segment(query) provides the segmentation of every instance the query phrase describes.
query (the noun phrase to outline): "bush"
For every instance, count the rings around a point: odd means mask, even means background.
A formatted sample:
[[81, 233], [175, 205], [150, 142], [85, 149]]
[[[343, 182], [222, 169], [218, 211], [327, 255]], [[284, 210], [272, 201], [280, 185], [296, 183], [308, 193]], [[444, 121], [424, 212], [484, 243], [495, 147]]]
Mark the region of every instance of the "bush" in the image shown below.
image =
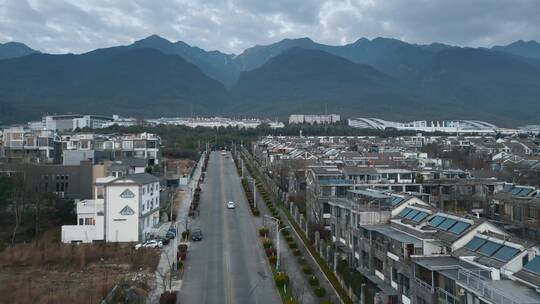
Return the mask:
[[290, 231], [286, 229], [285, 229], [281, 231], [284, 236], [289, 236], [290, 235]]
[[[285, 236], [285, 240], [288, 242], [292, 242], [293, 241], [293, 237], [291, 236]], [[282, 232], [285, 231], [287, 230], [282, 230]]]
[[311, 266], [306, 265], [305, 264], [302, 268], [303, 273], [306, 274], [311, 274], [313, 273], [311, 268], [309, 267]]
[[273, 255], [272, 255], [268, 257], [269, 261], [272, 265], [275, 265], [277, 262], [277, 256]]
[[268, 258], [269, 257], [273, 255], [276, 255], [276, 249], [274, 248], [267, 248], [266, 247], [265, 252]]
[[182, 260], [179, 260], [177, 263], [177, 270], [178, 270], [182, 269], [184, 265]]
[[254, 216], [258, 216], [260, 215], [260, 211], [256, 208], [254, 208], [253, 207], [252, 212]]
[[283, 303], [286, 304], [295, 304], [299, 303], [295, 300], [291, 298], [291, 299], [284, 300]]
[[326, 290], [322, 287], [318, 287], [314, 289], [314, 292], [316, 296], [320, 298], [325, 296], [326, 292]]
[[266, 238], [266, 239], [263, 240], [263, 246], [266, 250], [267, 249], [271, 247], [272, 247], [273, 244], [271, 240]]
[[267, 237], [269, 231], [268, 228], [262, 227], [264, 228], [260, 228], [259, 231], [259, 235], [262, 237]]
[[182, 237], [182, 239], [186, 239], [188, 238], [190, 233], [189, 229], [184, 231], [183, 231], [181, 235]]
[[296, 256], [300, 256], [301, 255], [301, 251], [298, 249], [294, 249], [293, 251], [293, 255]]
[[293, 241], [289, 242], [288, 243], [289, 248], [294, 249], [295, 249], [299, 246]]
[[309, 279], [309, 283], [311, 286], [315, 286], [319, 285], [319, 279], [315, 276], [311, 276]]
[[278, 287], [283, 287], [284, 285], [288, 283], [288, 278], [289, 277], [282, 272], [278, 272], [274, 277], [275, 282]]
[[173, 304], [177, 302], [177, 296], [176, 292], [174, 292], [166, 291], [160, 295], [160, 299], [159, 302], [161, 304]]

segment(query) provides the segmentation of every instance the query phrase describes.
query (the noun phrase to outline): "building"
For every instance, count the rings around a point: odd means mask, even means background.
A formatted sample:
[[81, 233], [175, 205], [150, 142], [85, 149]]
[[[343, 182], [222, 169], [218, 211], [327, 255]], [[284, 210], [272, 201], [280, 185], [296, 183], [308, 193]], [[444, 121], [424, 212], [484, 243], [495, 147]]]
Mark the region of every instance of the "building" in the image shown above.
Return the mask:
[[426, 121], [398, 122], [388, 121], [376, 118], [352, 118], [348, 120], [348, 125], [355, 128], [374, 129], [383, 130], [387, 128], [393, 128], [398, 130], [407, 131], [433, 132], [456, 133], [498, 134], [496, 133], [506, 134], [516, 134], [521, 132], [517, 129], [508, 129], [500, 128], [490, 123], [476, 120], [454, 120], [432, 121]]
[[65, 114], [67, 115], [49, 115], [42, 117], [42, 125], [44, 129], [57, 131], [62, 132], [68, 131], [72, 131], [78, 128], [102, 128], [108, 123], [114, 120], [112, 117], [97, 115], [95, 115]]
[[160, 190], [159, 179], [147, 173], [140, 173], [118, 177], [110, 176], [97, 179], [94, 190], [94, 199], [77, 203], [77, 225], [68, 225], [62, 226], [62, 242], [66, 243], [81, 242], [88, 243], [101, 241], [110, 242], [142, 242], [150, 237], [154, 227], [159, 224]]
[[76, 165], [46, 164], [12, 163], [0, 163], [0, 174], [9, 175], [19, 175], [23, 177], [24, 181], [28, 188], [37, 193], [54, 193], [61, 197], [77, 199], [92, 199], [92, 186], [96, 178], [104, 176], [103, 165], [93, 165], [89, 160]]
[[61, 139], [54, 131], [48, 130], [34, 130], [23, 127], [13, 127], [2, 130], [3, 136], [2, 157], [8, 162], [43, 163], [60, 163], [61, 155]]
[[109, 160], [112, 161], [133, 158], [145, 159], [150, 166], [158, 164], [160, 159], [160, 144], [161, 140], [156, 134], [146, 133], [136, 134], [114, 135], [86, 133], [66, 134], [62, 135], [62, 148], [64, 152], [64, 158], [63, 160], [65, 164], [72, 164], [82, 160], [90, 160], [96, 163]]
[[340, 121], [340, 115], [336, 114], [322, 115], [317, 115], [297, 114], [293, 114], [289, 116], [289, 124], [329, 124], [336, 123]]

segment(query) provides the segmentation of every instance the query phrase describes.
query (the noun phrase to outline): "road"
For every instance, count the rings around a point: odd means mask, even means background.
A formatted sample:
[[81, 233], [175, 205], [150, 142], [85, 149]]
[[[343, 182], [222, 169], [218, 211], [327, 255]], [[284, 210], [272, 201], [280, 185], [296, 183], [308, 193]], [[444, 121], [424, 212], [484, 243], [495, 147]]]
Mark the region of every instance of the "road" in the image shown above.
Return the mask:
[[[184, 275], [178, 303], [187, 304], [194, 303], [262, 303], [281, 303], [261, 245], [258, 239], [258, 219], [253, 218], [248, 207], [233, 161], [214, 151], [211, 155], [201, 197], [201, 214], [192, 225], [201, 228], [204, 238], [201, 242], [192, 242], [190, 246]], [[236, 202], [236, 209], [227, 209], [226, 204], [230, 200]]]

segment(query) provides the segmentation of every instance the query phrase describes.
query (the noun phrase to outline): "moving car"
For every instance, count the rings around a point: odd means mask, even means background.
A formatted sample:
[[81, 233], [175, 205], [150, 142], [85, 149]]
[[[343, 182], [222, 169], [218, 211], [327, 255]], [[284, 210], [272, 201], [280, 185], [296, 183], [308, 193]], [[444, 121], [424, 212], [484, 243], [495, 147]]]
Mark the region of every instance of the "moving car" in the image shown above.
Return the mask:
[[192, 236], [191, 234], [192, 241], [201, 241], [203, 237], [202, 233], [200, 229], [197, 228], [192, 231]]
[[235, 207], [235, 203], [233, 201], [229, 201], [227, 204], [227, 208], [230, 209], [234, 209]]
[[140, 243], [134, 246], [137, 251], [139, 248], [159, 248], [163, 247], [163, 243], [159, 240], [148, 240], [148, 241], [144, 243]]

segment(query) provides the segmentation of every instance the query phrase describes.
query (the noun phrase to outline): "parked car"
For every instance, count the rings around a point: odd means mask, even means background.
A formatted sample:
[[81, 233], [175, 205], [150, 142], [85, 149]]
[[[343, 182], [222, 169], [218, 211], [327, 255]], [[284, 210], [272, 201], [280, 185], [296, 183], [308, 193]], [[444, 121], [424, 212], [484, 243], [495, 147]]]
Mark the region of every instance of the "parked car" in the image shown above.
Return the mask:
[[235, 207], [235, 203], [233, 201], [229, 201], [227, 204], [227, 208], [230, 209], [234, 209]]
[[134, 246], [137, 251], [139, 248], [161, 248], [163, 245], [162, 241], [158, 240], [148, 240], [148, 241], [144, 243], [140, 243]]
[[166, 234], [165, 239], [170, 240], [170, 239], [174, 239], [176, 237], [176, 233], [171, 231], [168, 231]]
[[159, 243], [160, 242], [163, 244], [161, 245], [165, 245], [169, 244], [170, 240], [171, 239], [165, 238], [161, 238], [157, 239]]
[[197, 228], [192, 231], [191, 237], [193, 241], [201, 241], [203, 239], [203, 235], [201, 230]]

